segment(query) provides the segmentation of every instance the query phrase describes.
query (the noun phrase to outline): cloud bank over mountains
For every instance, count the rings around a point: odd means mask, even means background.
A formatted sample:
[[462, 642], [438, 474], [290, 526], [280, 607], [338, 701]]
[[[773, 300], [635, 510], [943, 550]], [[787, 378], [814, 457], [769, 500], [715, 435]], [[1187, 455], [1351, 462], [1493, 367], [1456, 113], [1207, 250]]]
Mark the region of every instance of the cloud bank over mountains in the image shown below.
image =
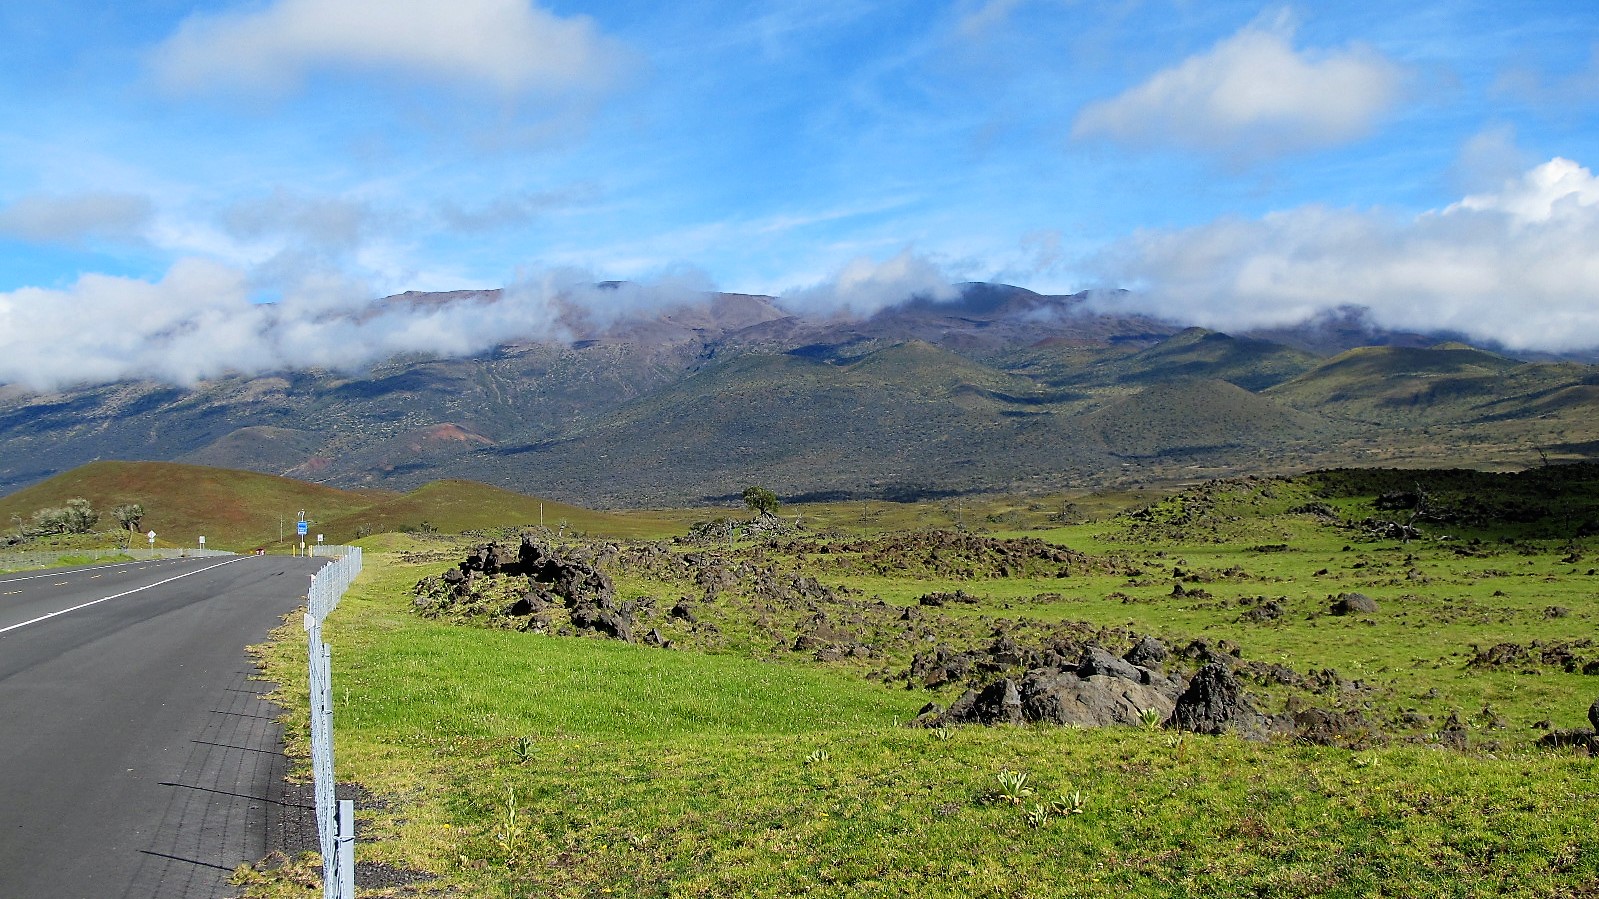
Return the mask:
[[[1351, 306], [1367, 308], [1372, 323], [1391, 329], [1453, 332], [1516, 350], [1574, 351], [1599, 347], [1599, 177], [1574, 161], [1556, 157], [1500, 187], [1418, 215], [1306, 205], [1254, 219], [1230, 218], [1187, 229], [1148, 230], [1113, 243], [1087, 264], [1106, 287], [1129, 287], [1130, 293], [1099, 293], [1105, 311], [1140, 312], [1224, 330], [1293, 326]], [[532, 269], [517, 276], [496, 299], [482, 298], [444, 305], [398, 302], [376, 304], [360, 284], [334, 275], [302, 278], [279, 303], [254, 303], [251, 271], [213, 261], [188, 257], [156, 281], [90, 274], [61, 289], [27, 288], [0, 295], [0, 381], [38, 389], [143, 378], [186, 384], [232, 372], [249, 373], [312, 367], [354, 371], [400, 354], [472, 355], [515, 340], [569, 340], [575, 333], [702, 303], [717, 287], [706, 272], [682, 266], [639, 281], [606, 284], [590, 270], [566, 267]], [[906, 249], [888, 259], [856, 258], [820, 282], [784, 291], [776, 300], [787, 312], [811, 319], [861, 319], [913, 299], [950, 301], [960, 294], [941, 261]], [[354, 240], [355, 223], [330, 234]]]
[[830, 319], [860, 319], [915, 298], [938, 302], [956, 299], [960, 294], [948, 275], [935, 261], [906, 250], [881, 263], [867, 257], [856, 257], [823, 282], [786, 291], [780, 296], [780, 304], [787, 310], [803, 317]]
[[185, 259], [155, 282], [91, 274], [60, 290], [29, 288], [0, 295], [0, 381], [38, 390], [145, 378], [183, 385], [232, 373], [252, 374], [308, 368], [355, 371], [401, 354], [467, 357], [516, 340], [571, 340], [573, 323], [593, 328], [702, 301], [710, 283], [694, 273], [671, 273], [653, 282], [604, 287], [588, 271], [553, 269], [524, 274], [500, 292], [443, 305], [397, 300], [380, 304], [350, 289], [304, 290], [271, 304], [252, 302], [248, 275], [240, 269], [201, 259]]
[[[378, 303], [355, 282], [307, 277], [277, 303], [255, 303], [248, 271], [192, 257], [176, 264], [158, 282], [90, 274], [63, 289], [28, 288], [0, 295], [0, 382], [41, 390], [144, 378], [184, 385], [232, 373], [251, 374], [308, 368], [356, 371], [399, 355], [471, 356], [516, 341], [567, 341], [621, 324], [705, 304], [718, 288], [706, 273], [683, 265], [637, 281], [606, 282], [584, 268], [558, 267], [525, 270], [502, 289], [443, 303], [411, 302], [404, 298]], [[786, 311], [810, 319], [862, 318], [913, 298], [948, 301], [960, 293], [934, 262], [906, 250], [884, 262], [858, 258], [824, 282], [787, 292], [777, 300]]]
[[1557, 157], [1492, 192], [1468, 196], [1442, 209], [1410, 217], [1384, 211], [1305, 206], [1253, 219], [1228, 218], [1193, 228], [1143, 231], [1110, 246], [1093, 264], [1104, 284], [1133, 288], [1129, 302], [1155, 314], [1228, 330], [1292, 325], [1349, 305], [1368, 308], [1375, 323], [1388, 328], [1455, 332], [1515, 349], [1566, 351], [1599, 347], [1599, 179], [1577, 162]]

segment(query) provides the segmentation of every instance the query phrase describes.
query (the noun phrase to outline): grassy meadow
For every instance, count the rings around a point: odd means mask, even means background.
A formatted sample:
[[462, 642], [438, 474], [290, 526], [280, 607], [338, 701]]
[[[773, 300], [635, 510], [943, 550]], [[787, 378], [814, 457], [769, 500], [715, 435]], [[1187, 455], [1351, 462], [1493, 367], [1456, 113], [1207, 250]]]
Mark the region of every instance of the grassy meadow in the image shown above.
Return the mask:
[[[331, 619], [339, 779], [361, 784], [359, 857], [384, 871], [409, 873], [364, 895], [545, 896], [1519, 896], [1599, 897], [1599, 779], [1589, 755], [1536, 745], [1547, 731], [1581, 728], [1599, 691], [1599, 583], [1593, 471], [1573, 468], [1544, 480], [1458, 473], [1333, 475], [1214, 482], [1114, 515], [1112, 499], [1016, 500], [894, 507], [843, 503], [802, 509], [807, 531], [758, 541], [574, 543], [614, 578], [617, 596], [671, 647], [519, 630], [527, 623], [493, 611], [527, 587], [520, 577], [480, 582], [474, 611], [421, 617], [411, 603], [416, 582], [452, 567], [477, 540], [414, 534], [367, 538], [366, 569]], [[1023, 645], [1069, 634], [1120, 652], [1145, 633], [1178, 650], [1201, 643], [1233, 652], [1243, 687], [1264, 713], [1326, 707], [1360, 723], [1336, 740], [1216, 738], [1149, 727], [905, 726], [929, 700], [944, 703], [999, 671], [928, 687], [910, 673], [915, 658], [936, 647], [977, 651], [1001, 635]], [[268, 677], [281, 683], [293, 753], [304, 754], [304, 635], [293, 621], [261, 652]], [[315, 896], [312, 855], [239, 877], [251, 897]], [[1363, 521], [1381, 516], [1420, 527], [1417, 539], [1374, 539]], [[1330, 614], [1331, 598], [1355, 591], [1376, 600], [1376, 613]], [[805, 633], [864, 647], [858, 653], [819, 653]], [[986, 536], [926, 530], [952, 515]], [[1069, 564], [1039, 563], [1054, 546], [1072, 550]], [[693, 622], [667, 612], [681, 598], [692, 602]], [[964, 600], [927, 605], [921, 598], [958, 591]], [[1179, 650], [1170, 667], [1191, 674], [1195, 663]]]

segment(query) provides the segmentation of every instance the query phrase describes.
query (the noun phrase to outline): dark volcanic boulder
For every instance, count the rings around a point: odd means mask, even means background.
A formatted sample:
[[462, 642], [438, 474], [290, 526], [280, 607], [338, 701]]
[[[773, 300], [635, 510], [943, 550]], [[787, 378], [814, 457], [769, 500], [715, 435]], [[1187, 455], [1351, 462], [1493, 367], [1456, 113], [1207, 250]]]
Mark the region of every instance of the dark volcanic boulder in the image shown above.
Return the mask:
[[542, 548], [529, 537], [524, 536], [519, 547], [517, 561], [513, 567], [502, 562], [502, 570], [509, 574], [529, 575], [537, 569], [543, 560], [544, 552]]
[[1146, 635], [1123, 657], [1125, 661], [1135, 666], [1152, 669], [1160, 669], [1170, 654], [1166, 646], [1154, 637]]
[[978, 717], [988, 723], [1023, 724], [1021, 700], [1017, 686], [1013, 680], [1007, 678], [995, 684], [991, 684], [978, 693], [975, 708]]
[[492, 575], [499, 574], [506, 559], [502, 549], [497, 543], [491, 543], [483, 552], [482, 570], [485, 574]]
[[620, 610], [604, 608], [591, 603], [584, 603], [571, 610], [571, 623], [580, 630], [592, 630], [623, 641], [632, 642], [632, 616]]
[[1153, 709], [1163, 721], [1171, 714], [1180, 685], [1151, 670], [1132, 665], [1096, 647], [1089, 648], [1076, 666], [1034, 668], [1026, 673], [1019, 684], [1008, 678], [989, 685], [980, 692], [970, 690], [932, 723], [980, 723], [985, 724], [1039, 722], [1090, 727], [1139, 724], [1147, 710]]
[[1144, 679], [1144, 674], [1136, 665], [1116, 657], [1099, 646], [1090, 646], [1083, 653], [1079, 661], [1076, 671], [1079, 677], [1107, 676], [1140, 682]]
[[980, 655], [974, 652], [958, 651], [946, 646], [938, 646], [928, 653], [918, 653], [913, 657], [909, 673], [910, 678], [927, 687], [935, 687], [947, 683], [964, 680], [974, 672], [980, 660]]
[[544, 595], [537, 591], [530, 590], [505, 610], [504, 614], [514, 616], [538, 615], [547, 612], [547, 605]]
[[1331, 613], [1340, 616], [1352, 614], [1361, 614], [1374, 613], [1378, 611], [1378, 605], [1374, 600], [1364, 594], [1356, 593], [1346, 593], [1340, 595], [1333, 603], [1331, 607]]
[[1294, 736], [1303, 741], [1320, 745], [1356, 748], [1363, 746], [1368, 737], [1368, 730], [1358, 715], [1354, 713], [1320, 708], [1312, 708], [1293, 713]]
[[1248, 701], [1229, 667], [1214, 661], [1202, 668], [1193, 678], [1186, 689], [1178, 698], [1171, 716], [1166, 723], [1168, 727], [1204, 734], [1218, 734], [1230, 731], [1250, 733], [1259, 729], [1260, 717]]
[[1027, 673], [1019, 691], [1023, 698], [1022, 715], [1026, 720], [1089, 727], [1138, 724], [1145, 709], [1156, 709], [1163, 721], [1173, 711], [1173, 700], [1152, 686], [1131, 679], [1102, 675], [1080, 676], [1076, 671], [1053, 669], [1037, 669]]
[[1599, 754], [1599, 738], [1594, 731], [1585, 729], [1575, 730], [1555, 730], [1537, 740], [1538, 747], [1561, 749], [1572, 749], [1592, 755]]
[[1588, 717], [1596, 732], [1599, 732], [1599, 699], [1596, 699], [1590, 707], [1588, 711]]
[[1240, 620], [1251, 622], [1262, 622], [1280, 619], [1286, 614], [1286, 610], [1282, 604], [1274, 599], [1249, 609], [1240, 616]]
[[1017, 686], [1013, 680], [1007, 678], [984, 687], [981, 691], [968, 690], [953, 704], [938, 723], [1023, 724], [1022, 703]]

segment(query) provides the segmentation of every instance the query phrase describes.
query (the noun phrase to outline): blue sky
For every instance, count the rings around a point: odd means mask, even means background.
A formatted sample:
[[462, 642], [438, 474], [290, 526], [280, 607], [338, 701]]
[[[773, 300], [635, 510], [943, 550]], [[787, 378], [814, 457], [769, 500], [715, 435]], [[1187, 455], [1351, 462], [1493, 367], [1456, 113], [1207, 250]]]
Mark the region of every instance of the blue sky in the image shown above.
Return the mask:
[[[1022, 0], [827, 2], [535, 2], [531, 0], [62, 0], [0, 8], [5, 58], [0, 74], [0, 298], [0, 380], [48, 384], [142, 374], [192, 381], [233, 365], [327, 364], [334, 351], [236, 346], [254, 326], [283, 336], [329, 312], [399, 291], [511, 286], [527, 305], [498, 324], [537, 331], [550, 326], [549, 295], [601, 278], [652, 284], [655, 302], [703, 287], [770, 294], [817, 314], [863, 314], [914, 292], [947, 296], [951, 282], [994, 279], [1052, 293], [1125, 285], [1136, 308], [1223, 328], [1284, 324], [1354, 303], [1388, 327], [1441, 327], [1531, 350], [1599, 346], [1599, 11], [1589, 2], [1300, 4]], [[415, 321], [362, 335], [367, 355], [427, 344]], [[77, 375], [27, 349], [47, 346], [83, 362]], [[110, 322], [105, 333], [78, 334], [85, 320]], [[223, 354], [172, 343], [175, 331]]]

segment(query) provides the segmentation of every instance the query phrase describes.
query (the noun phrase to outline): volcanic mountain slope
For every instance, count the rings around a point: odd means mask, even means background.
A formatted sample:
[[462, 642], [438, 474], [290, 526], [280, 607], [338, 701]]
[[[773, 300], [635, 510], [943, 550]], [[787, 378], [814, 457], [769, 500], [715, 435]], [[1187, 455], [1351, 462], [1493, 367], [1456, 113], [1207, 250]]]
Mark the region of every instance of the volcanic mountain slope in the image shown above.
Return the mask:
[[[912, 300], [857, 321], [790, 315], [769, 298], [724, 294], [662, 311], [566, 316], [561, 340], [508, 342], [473, 358], [395, 358], [364, 372], [301, 371], [218, 378], [188, 387], [130, 382], [37, 394], [0, 387], [0, 491], [12, 490], [93, 459], [171, 459], [284, 474], [340, 485], [406, 489], [440, 478], [464, 477], [593, 506], [685, 503], [734, 495], [749, 483], [764, 483], [787, 496], [912, 496], [975, 490], [1189, 477], [1232, 471], [1413, 460], [1462, 465], [1525, 465], [1543, 452], [1574, 459], [1599, 451], [1596, 369], [1576, 363], [1528, 363], [1459, 345], [1360, 348], [1324, 360], [1283, 343], [1194, 329], [1113, 312], [1116, 295], [1045, 296], [1010, 286], [977, 284], [949, 303]], [[478, 291], [390, 298], [474, 316], [501, 294]]]
[[646, 504], [675, 501], [689, 489], [691, 499], [725, 498], [756, 480], [786, 495], [843, 496], [858, 494], [908, 496], [976, 489], [1064, 472], [1085, 464], [1099, 466], [1103, 459], [1032, 384], [918, 340], [847, 357], [818, 358], [808, 353], [748, 354], [708, 367], [668, 389], [626, 405], [600, 421], [560, 439], [480, 452], [457, 463], [471, 478], [492, 479], [508, 464], [546, 481], [594, 484], [592, 501], [603, 505], [630, 501]]

